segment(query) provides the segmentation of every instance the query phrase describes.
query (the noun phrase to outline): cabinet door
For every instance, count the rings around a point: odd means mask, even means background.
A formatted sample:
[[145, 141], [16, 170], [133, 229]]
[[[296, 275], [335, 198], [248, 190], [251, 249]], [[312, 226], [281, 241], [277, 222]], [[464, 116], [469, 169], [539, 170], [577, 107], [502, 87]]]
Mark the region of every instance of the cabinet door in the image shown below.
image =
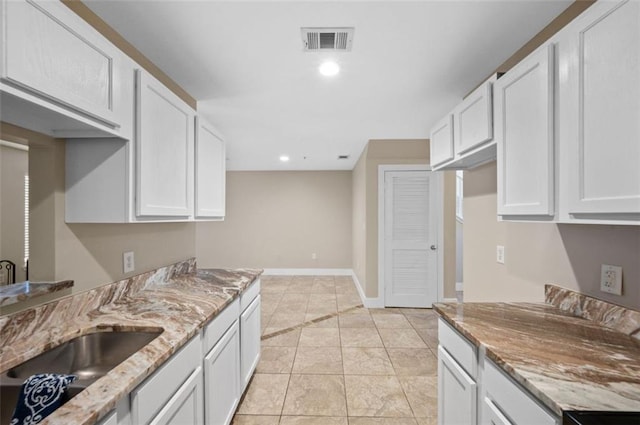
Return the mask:
[[495, 105], [495, 134], [497, 142], [497, 179], [498, 215], [532, 215], [551, 216], [555, 214], [554, 203], [554, 97], [553, 46], [549, 43], [527, 57], [498, 80], [494, 85]]
[[482, 422], [487, 425], [512, 425], [512, 424], [497, 407], [490, 399], [485, 397], [483, 401], [483, 410], [484, 418]]
[[225, 176], [226, 172], [225, 143], [213, 127], [198, 117], [197, 126], [195, 157], [196, 176], [195, 185], [196, 194], [195, 198], [196, 218], [225, 217]]
[[114, 108], [114, 93], [119, 88], [118, 73], [119, 51], [79, 17], [60, 2], [21, 0], [19, 1], [2, 1], [2, 44], [4, 64], [1, 70], [1, 76], [4, 81], [37, 95], [88, 115], [113, 128], [119, 127]]
[[202, 402], [203, 398], [202, 383], [202, 368], [198, 367], [172, 397], [158, 414], [150, 423], [150, 425], [200, 425], [204, 424], [203, 409]]
[[454, 112], [455, 131], [454, 132], [455, 154], [460, 155], [493, 139], [492, 82], [487, 82], [475, 90], [458, 106]]
[[636, 1], [617, 2], [603, 1], [596, 4], [572, 23], [566, 49], [561, 50], [560, 59], [562, 66], [568, 69], [567, 73], [561, 76], [562, 125], [567, 127], [561, 142], [567, 142], [568, 152], [566, 168], [569, 184], [569, 214], [619, 214], [640, 213], [640, 4]]
[[432, 168], [440, 165], [454, 158], [453, 118], [453, 114], [449, 114], [437, 123], [432, 129], [430, 135], [430, 163]]
[[246, 388], [260, 358], [260, 336], [261, 332], [260, 315], [261, 298], [259, 294], [254, 301], [249, 305], [241, 315], [240, 321], [241, 343], [241, 378], [242, 392]]
[[206, 356], [204, 361], [205, 375], [205, 408], [206, 424], [211, 425], [226, 425], [230, 424], [241, 395], [240, 380], [240, 334], [237, 320]]
[[193, 161], [195, 114], [192, 109], [157, 80], [144, 71], [137, 70], [137, 132], [136, 203], [138, 216], [164, 216], [189, 218], [193, 212]]
[[476, 406], [477, 394], [477, 387], [474, 381], [441, 346], [438, 346], [438, 425], [475, 425], [477, 422]]

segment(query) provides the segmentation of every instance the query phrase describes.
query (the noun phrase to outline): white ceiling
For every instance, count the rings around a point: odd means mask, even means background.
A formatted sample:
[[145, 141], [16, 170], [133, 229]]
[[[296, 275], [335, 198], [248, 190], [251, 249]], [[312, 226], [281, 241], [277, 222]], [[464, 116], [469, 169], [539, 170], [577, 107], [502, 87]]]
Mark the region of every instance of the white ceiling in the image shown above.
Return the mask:
[[[351, 170], [369, 139], [409, 139], [428, 138], [430, 126], [447, 112], [469, 91], [570, 4], [572, 0], [432, 1], [201, 1], [168, 1], [86, 0], [87, 5], [199, 101], [198, 110], [226, 136], [229, 170]], [[332, 54], [303, 52], [300, 31], [301, 26], [354, 26], [355, 32], [352, 51]], [[321, 77], [316, 69], [325, 58], [334, 58], [342, 68], [340, 74], [332, 78]], [[285, 154], [291, 157], [291, 162], [283, 163], [277, 158]], [[337, 155], [350, 155], [349, 160], [338, 160]]]

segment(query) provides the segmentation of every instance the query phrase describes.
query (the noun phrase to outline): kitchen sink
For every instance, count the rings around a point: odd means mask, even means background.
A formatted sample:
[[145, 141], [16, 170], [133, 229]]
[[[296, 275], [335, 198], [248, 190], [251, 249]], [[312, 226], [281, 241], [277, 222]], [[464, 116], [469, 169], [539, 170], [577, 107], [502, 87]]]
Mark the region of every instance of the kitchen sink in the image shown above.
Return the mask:
[[96, 332], [77, 337], [49, 350], [6, 371], [0, 377], [0, 425], [9, 424], [21, 386], [25, 379], [35, 374], [46, 373], [71, 374], [78, 377], [69, 388], [68, 393], [69, 399], [74, 396], [156, 338], [162, 331], [152, 331]]

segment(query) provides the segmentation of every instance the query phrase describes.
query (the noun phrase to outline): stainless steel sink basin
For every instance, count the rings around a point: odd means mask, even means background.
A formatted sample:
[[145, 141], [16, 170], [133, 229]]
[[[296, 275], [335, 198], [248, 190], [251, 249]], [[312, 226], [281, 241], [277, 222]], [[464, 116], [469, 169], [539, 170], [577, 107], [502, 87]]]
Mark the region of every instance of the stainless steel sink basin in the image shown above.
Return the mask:
[[97, 332], [88, 334], [72, 339], [4, 372], [0, 377], [0, 425], [9, 424], [22, 383], [32, 375], [42, 373], [76, 374], [78, 378], [70, 387], [68, 393], [70, 398], [74, 396], [156, 338], [162, 331], [146, 332], [131, 331], [123, 332]]

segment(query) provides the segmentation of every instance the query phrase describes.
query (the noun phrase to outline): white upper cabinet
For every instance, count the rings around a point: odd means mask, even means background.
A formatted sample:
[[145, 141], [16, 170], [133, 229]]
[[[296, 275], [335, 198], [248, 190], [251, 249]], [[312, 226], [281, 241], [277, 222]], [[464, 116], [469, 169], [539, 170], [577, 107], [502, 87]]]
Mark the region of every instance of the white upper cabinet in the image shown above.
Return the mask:
[[560, 86], [561, 124], [560, 131], [565, 159], [561, 172], [566, 179], [567, 214], [569, 219], [598, 219], [636, 222], [640, 225], [640, 3], [636, 1], [617, 2], [599, 1], [573, 22], [560, 41]]
[[0, 71], [2, 94], [3, 120], [13, 121], [20, 125], [58, 137], [88, 137], [92, 135], [120, 135], [122, 116], [121, 106], [122, 53], [94, 29], [61, 2], [24, 0], [2, 1], [1, 8], [1, 29], [3, 62]]
[[495, 159], [495, 143], [493, 139], [493, 117], [492, 86], [496, 79], [495, 75], [470, 94], [449, 114], [434, 126], [430, 134], [431, 158], [431, 166], [433, 170], [448, 169], [469, 169]]
[[161, 83], [145, 71], [139, 70], [137, 74], [137, 94], [136, 112], [137, 116], [136, 137], [136, 211], [138, 216], [165, 217], [190, 217], [193, 213], [193, 191], [194, 133], [195, 111]]
[[203, 119], [198, 116], [196, 123], [195, 170], [195, 213], [196, 219], [223, 218], [225, 214], [225, 180], [226, 170], [225, 143], [217, 131]]
[[495, 103], [495, 135], [497, 143], [497, 191], [499, 215], [532, 216], [554, 216], [554, 206], [554, 69], [553, 44], [546, 44], [527, 57], [498, 80], [494, 85]]
[[436, 123], [430, 133], [430, 162], [433, 169], [453, 159], [454, 155], [453, 117], [452, 113], [448, 115]]
[[474, 148], [493, 139], [492, 95], [492, 82], [489, 81], [480, 86], [469, 95], [463, 101], [454, 111], [455, 128], [454, 135], [455, 150], [458, 155], [465, 153]]

